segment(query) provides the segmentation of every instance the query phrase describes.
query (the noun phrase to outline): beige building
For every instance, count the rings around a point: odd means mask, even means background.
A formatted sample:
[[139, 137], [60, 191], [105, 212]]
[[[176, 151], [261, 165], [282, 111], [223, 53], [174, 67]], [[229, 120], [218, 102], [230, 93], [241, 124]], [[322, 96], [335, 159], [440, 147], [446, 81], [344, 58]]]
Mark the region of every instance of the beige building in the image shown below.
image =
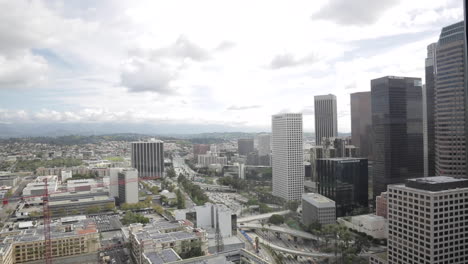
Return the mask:
[[[89, 254], [93, 253], [97, 253], [100, 246], [99, 234], [94, 221], [87, 219], [71, 224], [65, 224], [55, 223], [51, 224], [51, 249], [53, 258], [63, 258]], [[40, 228], [23, 230], [19, 232], [4, 234], [0, 232], [0, 264], [11, 264], [38, 261], [44, 260], [44, 227], [38, 227]]]
[[145, 263], [145, 254], [153, 252], [160, 252], [166, 249], [172, 248], [177, 254], [182, 254], [188, 252], [194, 247], [200, 247], [202, 252], [207, 253], [208, 251], [208, 244], [206, 234], [204, 230], [191, 227], [189, 222], [183, 221], [176, 221], [172, 222], [162, 221], [147, 224], [145, 227], [141, 224], [132, 224], [123, 232], [128, 232], [128, 236], [131, 247], [132, 254], [137, 264]]

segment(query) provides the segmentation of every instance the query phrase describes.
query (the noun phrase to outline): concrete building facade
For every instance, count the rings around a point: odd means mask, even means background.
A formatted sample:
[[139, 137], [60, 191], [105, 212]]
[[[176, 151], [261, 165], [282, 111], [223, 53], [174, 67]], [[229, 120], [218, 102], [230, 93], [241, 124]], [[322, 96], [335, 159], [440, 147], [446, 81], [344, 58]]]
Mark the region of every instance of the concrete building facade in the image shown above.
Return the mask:
[[131, 142], [131, 164], [133, 168], [137, 169], [140, 178], [160, 178], [164, 176], [164, 146], [163, 141], [157, 140], [152, 140], [148, 142]]
[[468, 216], [468, 212], [465, 207], [468, 196], [468, 179], [443, 176], [411, 179], [407, 180], [406, 184], [388, 185], [388, 219], [389, 223], [388, 234], [388, 264], [409, 263], [425, 263], [429, 264], [458, 263], [468, 263], [468, 253], [466, 249], [468, 245], [466, 238], [466, 220]]
[[324, 196], [317, 193], [303, 193], [302, 196], [302, 223], [308, 227], [311, 223], [317, 222], [323, 225], [332, 224], [336, 223], [336, 210], [334, 201]]
[[315, 125], [315, 135], [316, 139], [315, 144], [320, 145], [323, 138], [337, 137], [337, 103], [336, 96], [332, 94], [315, 96], [314, 95]]
[[304, 187], [303, 143], [303, 133], [302, 114], [292, 113], [272, 115], [272, 161], [273, 195], [280, 197], [288, 201], [293, 200], [300, 200]]
[[139, 199], [138, 182], [138, 171], [135, 169], [124, 169], [118, 173], [118, 197], [119, 203], [124, 203], [131, 204], [138, 203]]

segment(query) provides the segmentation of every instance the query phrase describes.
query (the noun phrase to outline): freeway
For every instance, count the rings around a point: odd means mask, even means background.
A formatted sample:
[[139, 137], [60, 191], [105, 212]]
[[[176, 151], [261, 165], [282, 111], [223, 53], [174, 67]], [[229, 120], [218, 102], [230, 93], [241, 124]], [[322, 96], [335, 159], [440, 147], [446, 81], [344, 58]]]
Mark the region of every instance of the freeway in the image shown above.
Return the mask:
[[320, 238], [309, 233], [302, 231], [294, 229], [276, 226], [265, 225], [263, 226], [259, 224], [241, 224], [240, 223], [239, 228], [244, 229], [263, 229], [275, 232], [287, 234], [292, 236], [295, 237], [312, 240], [320, 240]]
[[280, 215], [285, 215], [291, 212], [290, 210], [284, 210], [286, 211], [281, 211], [264, 214], [257, 215], [245, 217], [237, 219], [237, 223], [244, 223], [259, 220], [267, 219], [271, 217], [271, 216], [275, 214]]
[[296, 250], [283, 247], [273, 244], [270, 243], [266, 241], [262, 238], [258, 237], [260, 243], [261, 243], [270, 247], [275, 250], [285, 253], [298, 256], [315, 257], [333, 257], [336, 256], [332, 253], [311, 252]]

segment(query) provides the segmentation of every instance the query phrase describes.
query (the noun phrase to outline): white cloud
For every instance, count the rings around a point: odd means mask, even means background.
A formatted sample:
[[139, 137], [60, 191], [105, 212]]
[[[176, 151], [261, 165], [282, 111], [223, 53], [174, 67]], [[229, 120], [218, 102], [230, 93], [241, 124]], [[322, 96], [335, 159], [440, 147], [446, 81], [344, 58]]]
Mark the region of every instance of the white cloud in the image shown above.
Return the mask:
[[381, 0], [377, 1], [373, 0], [355, 0], [351, 1], [347, 0], [329, 0], [329, 2], [325, 5], [316, 13], [311, 17], [315, 19], [324, 19], [331, 20], [342, 25], [363, 25], [375, 23], [381, 16], [388, 9], [394, 6], [398, 3], [398, 0]]
[[[436, 41], [441, 27], [462, 19], [461, 5], [450, 0], [432, 0], [392, 1], [349, 1], [335, 0], [299, 1], [292, 4], [288, 1], [248, 1], [222, 2], [214, 0], [188, 1], [143, 1], [133, 2], [95, 1], [80, 3], [59, 0], [50, 2], [18, 0], [0, 1], [0, 104], [7, 109], [0, 113], [0, 120], [38, 122], [42, 120], [67, 120], [81, 122], [116, 120], [132, 120], [140, 122], [160, 120], [202, 123], [207, 122], [269, 127], [272, 115], [283, 109], [304, 113], [305, 131], [313, 131], [312, 101], [314, 95], [333, 93], [338, 96], [340, 116], [339, 131], [349, 131], [349, 92], [370, 90], [370, 79], [388, 75], [409, 75], [423, 77], [424, 58], [427, 44]], [[22, 100], [21, 106], [1, 98], [20, 98], [24, 91], [1, 89], [12, 87], [34, 88], [42, 86], [44, 93]], [[49, 50], [68, 65], [62, 65], [46, 55], [33, 53], [32, 49]], [[369, 3], [364, 9], [345, 8], [348, 1], [357, 7], [364, 3]], [[416, 37], [406, 42], [401, 40], [412, 34]], [[392, 35], [391, 45], [385, 40]], [[378, 4], [382, 11], [372, 9]], [[385, 47], [377, 46], [383, 42], [388, 43]], [[25, 108], [22, 112], [12, 109]], [[49, 110], [35, 111], [42, 108]]]

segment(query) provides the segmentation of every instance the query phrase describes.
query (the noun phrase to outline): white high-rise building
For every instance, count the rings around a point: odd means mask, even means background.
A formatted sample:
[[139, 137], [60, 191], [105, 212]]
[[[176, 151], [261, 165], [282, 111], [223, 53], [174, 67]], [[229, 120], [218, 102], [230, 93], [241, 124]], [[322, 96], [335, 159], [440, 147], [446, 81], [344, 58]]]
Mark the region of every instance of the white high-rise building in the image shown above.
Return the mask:
[[304, 176], [303, 151], [303, 131], [302, 114], [298, 113], [286, 113], [272, 116], [272, 154], [273, 190], [273, 195], [284, 198], [288, 201], [293, 200], [300, 200], [304, 189]]
[[467, 201], [468, 197], [468, 179], [443, 176], [409, 179], [406, 184], [388, 185], [388, 264], [411, 263], [425, 263], [429, 264], [444, 263], [468, 263], [468, 247], [466, 218], [468, 219]]
[[118, 179], [119, 183], [118, 188], [119, 199], [120, 203], [127, 203], [129, 204], [138, 203], [139, 199], [138, 182], [138, 170], [131, 168], [127, 168], [122, 170], [123, 171], [118, 173]]
[[117, 198], [120, 203], [137, 203], [139, 198], [138, 185], [138, 170], [131, 168], [111, 168], [110, 173], [109, 192], [111, 197]]
[[258, 151], [258, 155], [261, 156], [265, 156], [270, 155], [271, 150], [271, 146], [270, 139], [271, 138], [269, 134], [261, 134], [257, 136], [258, 146], [257, 145]]

